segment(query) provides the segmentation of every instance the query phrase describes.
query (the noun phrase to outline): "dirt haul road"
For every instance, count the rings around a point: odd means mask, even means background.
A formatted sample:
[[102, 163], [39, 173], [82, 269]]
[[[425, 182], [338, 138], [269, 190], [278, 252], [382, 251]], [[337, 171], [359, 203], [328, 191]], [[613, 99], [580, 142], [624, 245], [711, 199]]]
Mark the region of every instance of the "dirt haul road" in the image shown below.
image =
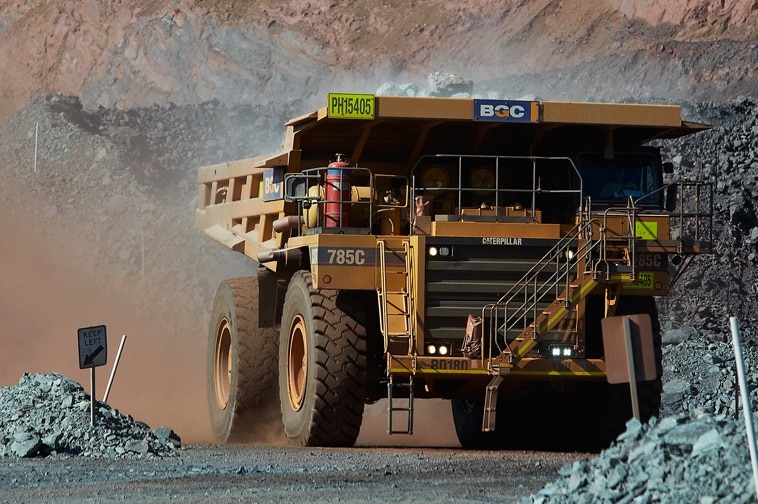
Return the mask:
[[116, 459], [52, 456], [45, 458], [4, 460], [0, 467], [1, 501], [9, 503], [35, 502], [80, 503], [116, 499], [122, 502], [297, 502], [414, 502], [517, 502], [556, 478], [562, 465], [587, 456], [580, 454], [495, 451], [470, 451], [435, 448], [364, 448], [340, 449], [199, 445], [190, 445], [181, 449], [177, 457], [156, 457]]

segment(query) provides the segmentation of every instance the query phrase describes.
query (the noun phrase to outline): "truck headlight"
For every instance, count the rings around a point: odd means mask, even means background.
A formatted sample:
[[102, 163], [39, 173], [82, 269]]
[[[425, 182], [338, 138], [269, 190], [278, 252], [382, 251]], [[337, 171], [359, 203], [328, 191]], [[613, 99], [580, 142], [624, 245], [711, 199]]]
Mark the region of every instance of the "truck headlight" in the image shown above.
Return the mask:
[[444, 343], [438, 344], [426, 344], [426, 351], [427, 355], [434, 355], [447, 356], [451, 354], [451, 347], [449, 343]]
[[443, 245], [439, 246], [430, 246], [428, 249], [428, 255], [432, 257], [438, 257], [436, 256], [445, 257], [450, 257], [452, 254], [452, 247]]
[[548, 348], [549, 356], [553, 358], [572, 358], [574, 353], [573, 346], [572, 344], [551, 344]]

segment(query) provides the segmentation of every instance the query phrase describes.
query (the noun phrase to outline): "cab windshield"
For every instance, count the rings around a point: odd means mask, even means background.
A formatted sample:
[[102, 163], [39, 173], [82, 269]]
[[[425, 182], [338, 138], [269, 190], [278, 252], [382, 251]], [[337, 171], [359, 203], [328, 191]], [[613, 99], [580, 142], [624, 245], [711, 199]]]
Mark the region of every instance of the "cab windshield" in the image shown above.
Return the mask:
[[662, 191], [656, 192], [662, 185], [662, 178], [660, 164], [657, 157], [651, 153], [641, 153], [639, 154], [616, 154], [613, 159], [605, 159], [601, 154], [582, 154], [579, 159], [579, 169], [584, 183], [585, 195], [590, 196], [594, 204], [621, 205], [625, 206], [630, 196], [638, 206], [648, 206], [661, 207], [663, 202]]

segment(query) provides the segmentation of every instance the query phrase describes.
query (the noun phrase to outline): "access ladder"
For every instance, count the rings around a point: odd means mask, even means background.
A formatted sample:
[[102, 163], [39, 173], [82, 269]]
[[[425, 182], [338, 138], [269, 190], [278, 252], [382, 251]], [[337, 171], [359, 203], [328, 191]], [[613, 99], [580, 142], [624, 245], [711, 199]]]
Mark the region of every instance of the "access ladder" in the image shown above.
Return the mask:
[[[384, 341], [384, 353], [390, 355], [392, 343], [406, 341], [408, 355], [416, 356], [416, 342], [414, 318], [413, 249], [408, 240], [397, 239], [383, 240], [377, 242], [379, 261], [379, 285], [377, 291], [380, 328]], [[408, 376], [393, 376], [388, 365], [387, 397], [388, 401], [388, 434], [411, 434], [413, 423], [413, 378], [415, 366], [409, 370]], [[394, 416], [395, 412], [405, 413], [407, 417], [407, 427], [403, 430], [394, 429]], [[395, 402], [398, 398], [396, 392], [400, 392], [400, 397], [408, 401], [399, 407]]]

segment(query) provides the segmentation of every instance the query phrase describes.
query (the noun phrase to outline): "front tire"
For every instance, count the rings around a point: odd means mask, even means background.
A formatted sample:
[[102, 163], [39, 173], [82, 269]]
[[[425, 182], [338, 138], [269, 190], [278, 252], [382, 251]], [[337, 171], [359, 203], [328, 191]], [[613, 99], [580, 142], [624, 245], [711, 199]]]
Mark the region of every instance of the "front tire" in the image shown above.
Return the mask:
[[355, 293], [314, 289], [310, 272], [298, 271], [290, 280], [284, 303], [280, 336], [279, 363], [279, 394], [285, 434], [292, 444], [300, 446], [353, 446], [359, 433], [366, 395], [366, 333], [364, 309]]
[[500, 431], [490, 432], [483, 432], [482, 428], [484, 408], [484, 399], [480, 397], [469, 397], [465, 398], [451, 398], [451, 406], [454, 424], [457, 437], [462, 448], [475, 450], [484, 449], [495, 449], [498, 444], [498, 440], [496, 436]]
[[258, 328], [258, 303], [259, 293], [257, 277], [227, 279], [219, 285], [214, 302], [210, 325], [208, 345], [207, 380], [208, 398], [213, 434], [217, 441], [223, 443], [237, 443], [253, 441], [264, 430], [270, 434], [270, 425], [279, 423], [278, 397], [276, 393], [277, 377], [276, 357], [278, 353], [278, 333], [275, 328]]
[[[592, 413], [585, 414], [574, 430], [574, 437], [584, 451], [599, 451], [609, 446], [625, 430], [627, 421], [633, 417], [629, 384], [590, 383], [580, 389], [575, 397], [575, 403], [581, 411]], [[654, 351], [657, 373], [655, 380], [637, 382], [637, 388], [641, 422], [645, 423], [660, 413], [662, 386], [662, 349], [660, 323], [654, 298], [649, 296], [621, 296], [615, 316], [642, 314], [650, 315], [652, 326]], [[602, 299], [595, 298], [588, 308], [588, 339], [591, 333], [594, 343], [593, 355], [602, 350], [600, 321], [603, 307]]]

